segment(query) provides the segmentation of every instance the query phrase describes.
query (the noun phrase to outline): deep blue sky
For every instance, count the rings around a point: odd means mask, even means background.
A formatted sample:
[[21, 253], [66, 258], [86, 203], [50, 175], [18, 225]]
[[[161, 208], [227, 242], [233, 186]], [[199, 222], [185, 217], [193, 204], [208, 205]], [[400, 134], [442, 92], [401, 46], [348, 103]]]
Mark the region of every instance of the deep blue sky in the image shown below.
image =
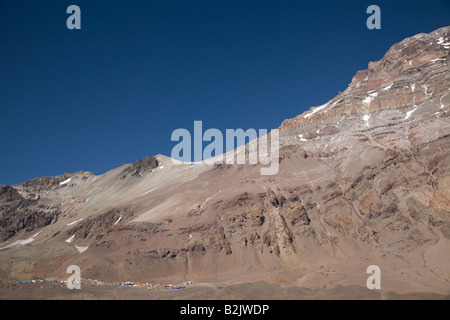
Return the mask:
[[[170, 140], [172, 131], [178, 128], [193, 130], [193, 120], [203, 120], [203, 129], [214, 128], [272, 129], [279, 126], [284, 119], [293, 117], [313, 106], [321, 105], [346, 88], [357, 70], [366, 69], [369, 61], [379, 60], [391, 45], [417, 33], [428, 32], [450, 24], [450, 0], [369, 1], [312, 1], [186, 0], [182, 1], [164, 0], [153, 1], [109, 0], [34, 1], [0, 0], [0, 184], [15, 184], [39, 176], [50, 176], [83, 170], [99, 174], [147, 155], [170, 154], [175, 143]], [[381, 7], [381, 30], [366, 29], [366, 7], [375, 3]], [[67, 30], [66, 25], [66, 8], [74, 3], [81, 8], [81, 30]]]

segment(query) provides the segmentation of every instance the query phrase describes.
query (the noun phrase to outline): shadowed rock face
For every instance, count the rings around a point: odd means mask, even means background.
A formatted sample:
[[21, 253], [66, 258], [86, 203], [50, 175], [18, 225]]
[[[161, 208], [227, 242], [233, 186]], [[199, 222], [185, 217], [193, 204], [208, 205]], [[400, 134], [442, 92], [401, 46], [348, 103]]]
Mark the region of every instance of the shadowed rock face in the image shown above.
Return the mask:
[[[381, 266], [384, 290], [401, 294], [419, 292], [448, 295], [450, 286], [450, 126], [448, 110], [450, 106], [450, 83], [449, 54], [450, 26], [426, 34], [420, 34], [393, 45], [380, 61], [370, 62], [367, 70], [357, 72], [347, 89], [321, 107], [314, 108], [292, 119], [285, 120], [280, 127], [279, 173], [272, 176], [260, 176], [260, 165], [202, 164], [176, 164], [162, 155], [147, 157], [98, 176], [85, 172], [33, 179], [17, 186], [0, 186], [0, 231], [3, 242], [0, 246], [0, 273], [14, 278], [54, 276], [64, 277], [66, 265], [79, 264], [84, 278], [121, 281], [170, 282], [184, 281], [211, 282], [254, 282], [262, 280], [283, 285], [325, 289], [340, 286], [365, 286], [367, 266], [374, 264]], [[42, 232], [26, 245], [10, 245], [14, 241], [29, 238], [38, 231]], [[89, 248], [80, 253], [76, 246]]]
[[151, 157], [145, 156], [144, 158], [140, 159], [133, 164], [132, 166], [125, 168], [122, 172], [122, 178], [125, 178], [129, 173], [133, 176], [138, 177], [142, 176], [144, 173], [149, 172], [158, 167], [159, 163], [156, 157]]
[[0, 203], [2, 204], [6, 204], [11, 202], [23, 200], [23, 198], [17, 190], [10, 186], [4, 185], [6, 186], [0, 186]]
[[29, 231], [46, 226], [57, 220], [60, 210], [55, 206], [44, 206], [32, 200], [26, 199], [15, 189], [9, 186], [0, 186], [0, 208], [2, 213], [0, 217], [0, 239], [4, 241], [15, 235], [18, 232], [22, 230]]

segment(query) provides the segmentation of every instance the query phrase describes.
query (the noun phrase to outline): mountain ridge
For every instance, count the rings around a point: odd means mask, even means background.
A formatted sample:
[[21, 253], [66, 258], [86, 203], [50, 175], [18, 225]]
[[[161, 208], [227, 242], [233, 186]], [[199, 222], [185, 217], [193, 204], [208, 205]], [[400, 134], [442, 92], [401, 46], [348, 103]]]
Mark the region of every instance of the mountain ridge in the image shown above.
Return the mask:
[[[74, 264], [80, 266], [83, 278], [117, 281], [122, 280], [164, 282], [231, 283], [264, 281], [281, 285], [308, 288], [335, 288], [339, 286], [365, 286], [368, 265], [379, 265], [383, 273], [382, 290], [399, 294], [423, 292], [450, 295], [450, 261], [446, 254], [450, 247], [450, 161], [448, 108], [450, 104], [450, 73], [449, 64], [450, 26], [425, 34], [419, 34], [393, 45], [380, 61], [370, 62], [367, 70], [357, 72], [347, 89], [326, 103], [285, 121], [280, 126], [279, 172], [272, 176], [261, 176], [260, 165], [174, 163], [171, 158], [161, 155], [140, 159], [97, 176], [89, 172], [66, 173], [55, 177], [36, 178], [14, 186], [1, 186], [0, 194], [0, 278], [10, 279], [64, 277], [67, 265]], [[248, 145], [235, 152], [248, 152]]]

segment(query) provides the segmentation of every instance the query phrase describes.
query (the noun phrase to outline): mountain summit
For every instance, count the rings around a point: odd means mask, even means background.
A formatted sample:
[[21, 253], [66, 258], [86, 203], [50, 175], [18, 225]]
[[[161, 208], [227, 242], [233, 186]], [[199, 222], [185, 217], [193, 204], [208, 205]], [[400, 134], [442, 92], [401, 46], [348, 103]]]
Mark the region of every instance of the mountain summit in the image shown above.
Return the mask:
[[0, 186], [0, 278], [11, 281], [35, 278], [65, 278], [68, 265], [80, 266], [82, 278], [109, 281], [135, 281], [157, 283], [256, 283], [260, 281], [289, 287], [328, 290], [343, 288], [344, 296], [351, 297], [356, 287], [366, 292], [367, 266], [378, 265], [382, 271], [382, 294], [450, 294], [450, 124], [448, 111], [450, 103], [450, 27], [444, 27], [428, 34], [418, 34], [393, 45], [380, 61], [370, 62], [367, 70], [357, 72], [347, 89], [323, 105], [315, 107], [292, 119], [285, 120], [280, 127], [279, 172], [272, 176], [261, 176], [260, 165], [247, 165], [176, 163], [166, 156], [158, 155], [127, 164], [98, 176], [88, 172], [66, 173], [60, 176], [36, 178], [14, 186]]

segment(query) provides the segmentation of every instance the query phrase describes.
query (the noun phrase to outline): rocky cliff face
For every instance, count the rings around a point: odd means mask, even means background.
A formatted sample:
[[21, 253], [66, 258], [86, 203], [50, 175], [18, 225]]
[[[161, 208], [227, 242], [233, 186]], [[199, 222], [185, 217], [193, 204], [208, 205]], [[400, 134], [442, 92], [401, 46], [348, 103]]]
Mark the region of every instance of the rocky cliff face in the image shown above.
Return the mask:
[[418, 292], [450, 294], [450, 124], [448, 111], [450, 104], [450, 26], [427, 34], [419, 34], [392, 46], [380, 61], [369, 63], [368, 69], [357, 73], [346, 90], [325, 104], [283, 122], [280, 128], [280, 168], [277, 175], [260, 176], [260, 165], [233, 165], [175, 164], [168, 158], [160, 155], [128, 164], [99, 176], [84, 172], [31, 180], [16, 186], [1, 186], [0, 191], [0, 229], [3, 242], [0, 246], [0, 275], [10, 278], [64, 276], [67, 265], [78, 264], [84, 277], [108, 280], [227, 282], [248, 282], [262, 280], [286, 285], [316, 288], [354, 285], [365, 286], [367, 266], [377, 264], [383, 272], [383, 289], [398, 292]]
[[369, 62], [367, 70], [358, 71], [345, 91], [334, 98], [324, 105], [314, 108], [307, 112], [292, 119], [285, 120], [280, 128], [287, 130], [300, 125], [309, 125], [319, 122], [323, 124], [323, 121], [329, 122], [350, 115], [369, 115], [373, 112], [392, 109], [397, 109], [418, 104], [433, 97], [442, 97], [448, 93], [448, 83], [450, 36], [448, 28], [441, 28], [429, 34], [420, 34], [404, 40], [392, 46], [380, 61]]

